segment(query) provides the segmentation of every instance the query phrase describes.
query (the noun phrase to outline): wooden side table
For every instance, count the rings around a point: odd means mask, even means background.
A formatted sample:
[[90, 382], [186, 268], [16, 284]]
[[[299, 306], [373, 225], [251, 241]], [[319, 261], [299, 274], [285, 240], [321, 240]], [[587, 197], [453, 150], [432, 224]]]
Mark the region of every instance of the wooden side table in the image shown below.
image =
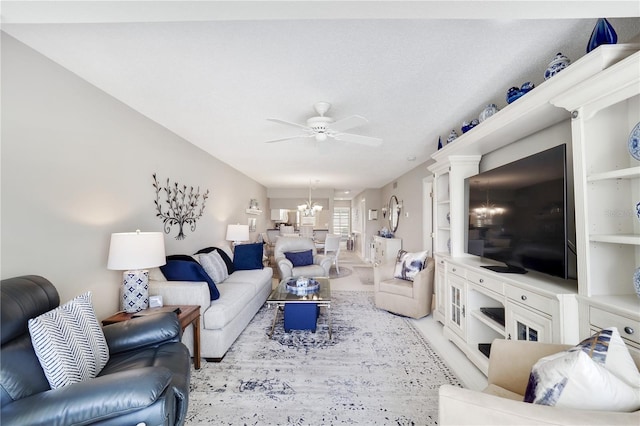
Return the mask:
[[151, 308], [135, 313], [118, 312], [107, 318], [102, 321], [102, 325], [108, 325], [132, 319], [137, 315], [148, 315], [154, 312], [166, 312], [168, 308], [179, 308], [180, 312], [177, 316], [183, 331], [191, 324], [193, 325], [194, 351], [193, 357], [195, 369], [200, 369], [200, 306], [196, 305], [167, 305], [162, 308]]

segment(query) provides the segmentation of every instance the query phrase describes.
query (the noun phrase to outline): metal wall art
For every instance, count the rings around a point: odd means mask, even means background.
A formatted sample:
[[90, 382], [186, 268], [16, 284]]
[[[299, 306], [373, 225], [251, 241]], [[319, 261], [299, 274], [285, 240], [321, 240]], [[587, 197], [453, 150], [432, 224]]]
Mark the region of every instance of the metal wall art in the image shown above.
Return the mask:
[[[185, 224], [189, 225], [193, 233], [196, 228], [196, 222], [202, 215], [205, 208], [205, 204], [209, 194], [209, 189], [201, 195], [199, 186], [194, 192], [194, 187], [190, 187], [188, 191], [186, 185], [181, 186], [176, 182], [171, 186], [168, 177], [165, 187], [161, 187], [154, 172], [153, 177], [154, 181], [153, 186], [156, 192], [156, 198], [154, 202], [156, 207], [156, 216], [162, 220], [164, 225], [164, 232], [168, 235], [173, 225], [179, 225], [179, 230], [178, 234], [175, 238], [179, 240], [185, 239], [184, 228]], [[164, 200], [160, 201], [160, 194], [162, 190], [164, 193]], [[164, 206], [167, 210], [162, 210]]]

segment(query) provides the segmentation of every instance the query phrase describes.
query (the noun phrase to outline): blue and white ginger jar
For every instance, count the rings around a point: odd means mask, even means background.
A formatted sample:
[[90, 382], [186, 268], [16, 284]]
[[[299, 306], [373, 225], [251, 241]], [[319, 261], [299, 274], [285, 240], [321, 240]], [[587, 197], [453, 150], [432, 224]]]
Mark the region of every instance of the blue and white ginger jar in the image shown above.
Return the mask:
[[561, 53], [557, 53], [556, 57], [549, 63], [548, 67], [545, 72], [544, 75], [545, 80], [549, 79], [570, 65], [570, 60], [566, 56]]

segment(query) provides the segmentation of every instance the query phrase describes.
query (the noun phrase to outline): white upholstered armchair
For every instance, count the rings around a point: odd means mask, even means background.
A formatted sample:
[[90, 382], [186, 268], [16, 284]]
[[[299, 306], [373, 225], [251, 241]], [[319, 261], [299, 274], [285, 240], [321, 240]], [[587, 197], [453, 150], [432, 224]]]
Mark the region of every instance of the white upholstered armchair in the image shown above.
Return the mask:
[[[312, 239], [300, 237], [279, 237], [274, 248], [274, 257], [279, 269], [280, 279], [302, 276], [311, 277], [328, 277], [330, 268], [332, 263], [332, 259], [322, 255], [318, 255], [314, 241]], [[302, 262], [303, 264], [296, 265], [289, 259], [308, 251], [311, 250], [310, 262]]]
[[401, 315], [414, 318], [421, 318], [430, 314], [432, 305], [435, 264], [433, 258], [428, 257], [424, 268], [417, 273], [412, 281], [393, 277], [396, 263], [392, 261], [374, 265], [374, 294], [376, 307]]

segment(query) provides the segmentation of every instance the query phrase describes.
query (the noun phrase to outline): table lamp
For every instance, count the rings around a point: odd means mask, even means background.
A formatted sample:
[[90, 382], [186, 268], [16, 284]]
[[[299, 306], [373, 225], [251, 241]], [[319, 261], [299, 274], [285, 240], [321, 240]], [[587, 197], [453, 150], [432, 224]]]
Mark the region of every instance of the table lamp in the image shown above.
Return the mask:
[[249, 241], [249, 226], [247, 225], [235, 224], [231, 224], [227, 226], [226, 240], [232, 241], [232, 247], [243, 241]]
[[164, 235], [160, 232], [137, 232], [123, 233], [112, 233], [111, 238], [107, 268], [111, 270], [123, 270], [123, 280], [122, 307], [128, 313], [134, 313], [149, 307], [148, 284], [149, 271], [145, 269], [164, 265], [166, 261], [164, 243]]

